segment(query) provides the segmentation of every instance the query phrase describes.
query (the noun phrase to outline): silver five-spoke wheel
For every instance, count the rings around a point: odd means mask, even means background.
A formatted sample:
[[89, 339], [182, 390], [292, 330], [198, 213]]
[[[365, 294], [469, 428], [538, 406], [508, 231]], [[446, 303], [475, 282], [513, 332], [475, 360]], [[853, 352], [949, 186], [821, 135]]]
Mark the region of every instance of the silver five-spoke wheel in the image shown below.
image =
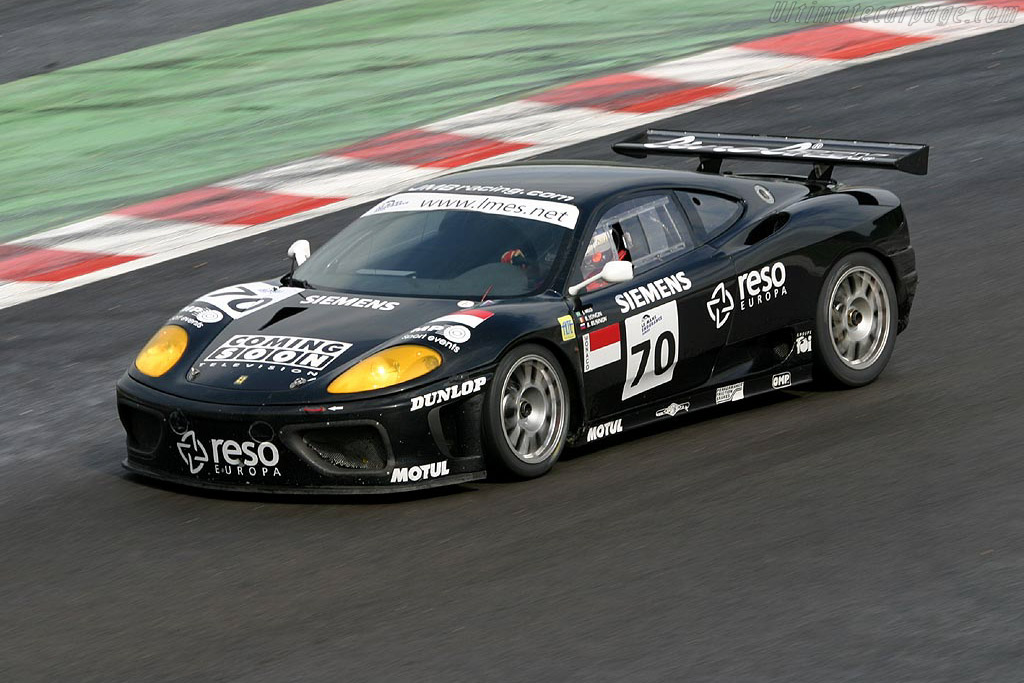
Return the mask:
[[837, 280], [830, 297], [830, 321], [831, 343], [840, 360], [850, 368], [860, 369], [869, 367], [877, 361], [886, 347], [890, 330], [891, 304], [887, 289], [877, 274], [869, 268], [858, 265], [846, 269]]
[[526, 463], [539, 463], [549, 458], [559, 450], [563, 439], [568, 408], [561, 378], [546, 358], [531, 353], [518, 359], [507, 374], [501, 389], [501, 426], [506, 443], [516, 457]]

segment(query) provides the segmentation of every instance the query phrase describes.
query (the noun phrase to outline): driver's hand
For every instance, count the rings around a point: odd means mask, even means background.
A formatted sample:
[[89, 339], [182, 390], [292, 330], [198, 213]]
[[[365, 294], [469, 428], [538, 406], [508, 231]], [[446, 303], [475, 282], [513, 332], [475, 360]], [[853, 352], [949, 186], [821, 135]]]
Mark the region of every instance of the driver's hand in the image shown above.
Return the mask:
[[516, 266], [525, 267], [528, 265], [525, 255], [522, 250], [518, 248], [507, 250], [500, 258], [500, 262], [503, 263]]

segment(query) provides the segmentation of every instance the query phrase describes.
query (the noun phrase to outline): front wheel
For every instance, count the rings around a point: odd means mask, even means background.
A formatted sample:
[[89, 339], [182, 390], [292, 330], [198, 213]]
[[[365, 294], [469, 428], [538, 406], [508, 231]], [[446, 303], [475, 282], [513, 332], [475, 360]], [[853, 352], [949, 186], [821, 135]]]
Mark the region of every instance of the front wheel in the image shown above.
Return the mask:
[[819, 296], [817, 312], [815, 355], [818, 367], [831, 379], [842, 385], [854, 387], [868, 384], [879, 376], [887, 364], [894, 350], [897, 326], [896, 293], [888, 271], [879, 259], [869, 254], [857, 252], [844, 257], [833, 267], [825, 281]]
[[565, 445], [569, 422], [569, 404], [566, 378], [558, 362], [549, 350], [534, 344], [525, 344], [510, 351], [500, 362], [486, 396], [483, 414], [483, 437], [489, 468], [497, 474], [519, 478], [531, 478], [543, 475], [554, 465]]

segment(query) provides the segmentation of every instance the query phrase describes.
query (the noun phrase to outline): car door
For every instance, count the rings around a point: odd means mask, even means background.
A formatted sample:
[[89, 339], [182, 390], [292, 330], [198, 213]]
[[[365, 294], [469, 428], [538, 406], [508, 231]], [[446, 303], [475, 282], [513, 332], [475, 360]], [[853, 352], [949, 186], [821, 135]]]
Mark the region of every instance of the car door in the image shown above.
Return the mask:
[[719, 233], [728, 239], [716, 240], [722, 252], [731, 259], [735, 273], [735, 279], [728, 284], [725, 294], [734, 298], [729, 343], [734, 346], [748, 341], [756, 347], [762, 337], [806, 319], [810, 308], [806, 305], [816, 297], [813, 274], [807, 270], [813, 265], [811, 260], [801, 255], [799, 245], [784, 226], [776, 231], [758, 230], [765, 221], [730, 230], [730, 225], [737, 216], [733, 208], [740, 206], [735, 199], [702, 191], [686, 190], [676, 194], [688, 216], [696, 215], [695, 222], [699, 222], [706, 238], [715, 238]]
[[600, 271], [607, 260], [632, 260], [635, 278], [627, 283], [610, 284], [599, 281], [580, 294], [577, 318], [588, 417], [593, 418], [614, 414], [684, 393], [708, 381], [718, 352], [728, 339], [729, 321], [719, 324], [709, 315], [707, 303], [717, 283], [729, 279], [733, 273], [730, 261], [711, 246], [697, 246], [697, 237], [671, 191], [642, 193], [622, 199], [601, 212], [590, 228], [585, 250], [574, 269], [574, 281], [581, 281]]

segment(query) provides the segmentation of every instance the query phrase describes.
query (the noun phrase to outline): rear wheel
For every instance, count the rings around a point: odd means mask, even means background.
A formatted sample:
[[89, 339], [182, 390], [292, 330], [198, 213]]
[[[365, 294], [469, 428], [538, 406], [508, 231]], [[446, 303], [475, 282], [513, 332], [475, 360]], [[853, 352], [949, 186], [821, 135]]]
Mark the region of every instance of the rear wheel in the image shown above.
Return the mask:
[[559, 363], [547, 349], [533, 344], [525, 344], [510, 351], [500, 362], [486, 397], [483, 418], [483, 437], [489, 468], [496, 474], [521, 478], [533, 478], [544, 474], [554, 465], [565, 445], [569, 421], [569, 405], [566, 379]]
[[817, 313], [815, 354], [818, 367], [832, 380], [844, 386], [862, 386], [875, 380], [885, 368], [893, 352], [896, 336], [897, 318], [895, 289], [888, 271], [878, 258], [866, 253], [854, 253], [843, 258], [833, 267], [825, 281], [819, 296]]

